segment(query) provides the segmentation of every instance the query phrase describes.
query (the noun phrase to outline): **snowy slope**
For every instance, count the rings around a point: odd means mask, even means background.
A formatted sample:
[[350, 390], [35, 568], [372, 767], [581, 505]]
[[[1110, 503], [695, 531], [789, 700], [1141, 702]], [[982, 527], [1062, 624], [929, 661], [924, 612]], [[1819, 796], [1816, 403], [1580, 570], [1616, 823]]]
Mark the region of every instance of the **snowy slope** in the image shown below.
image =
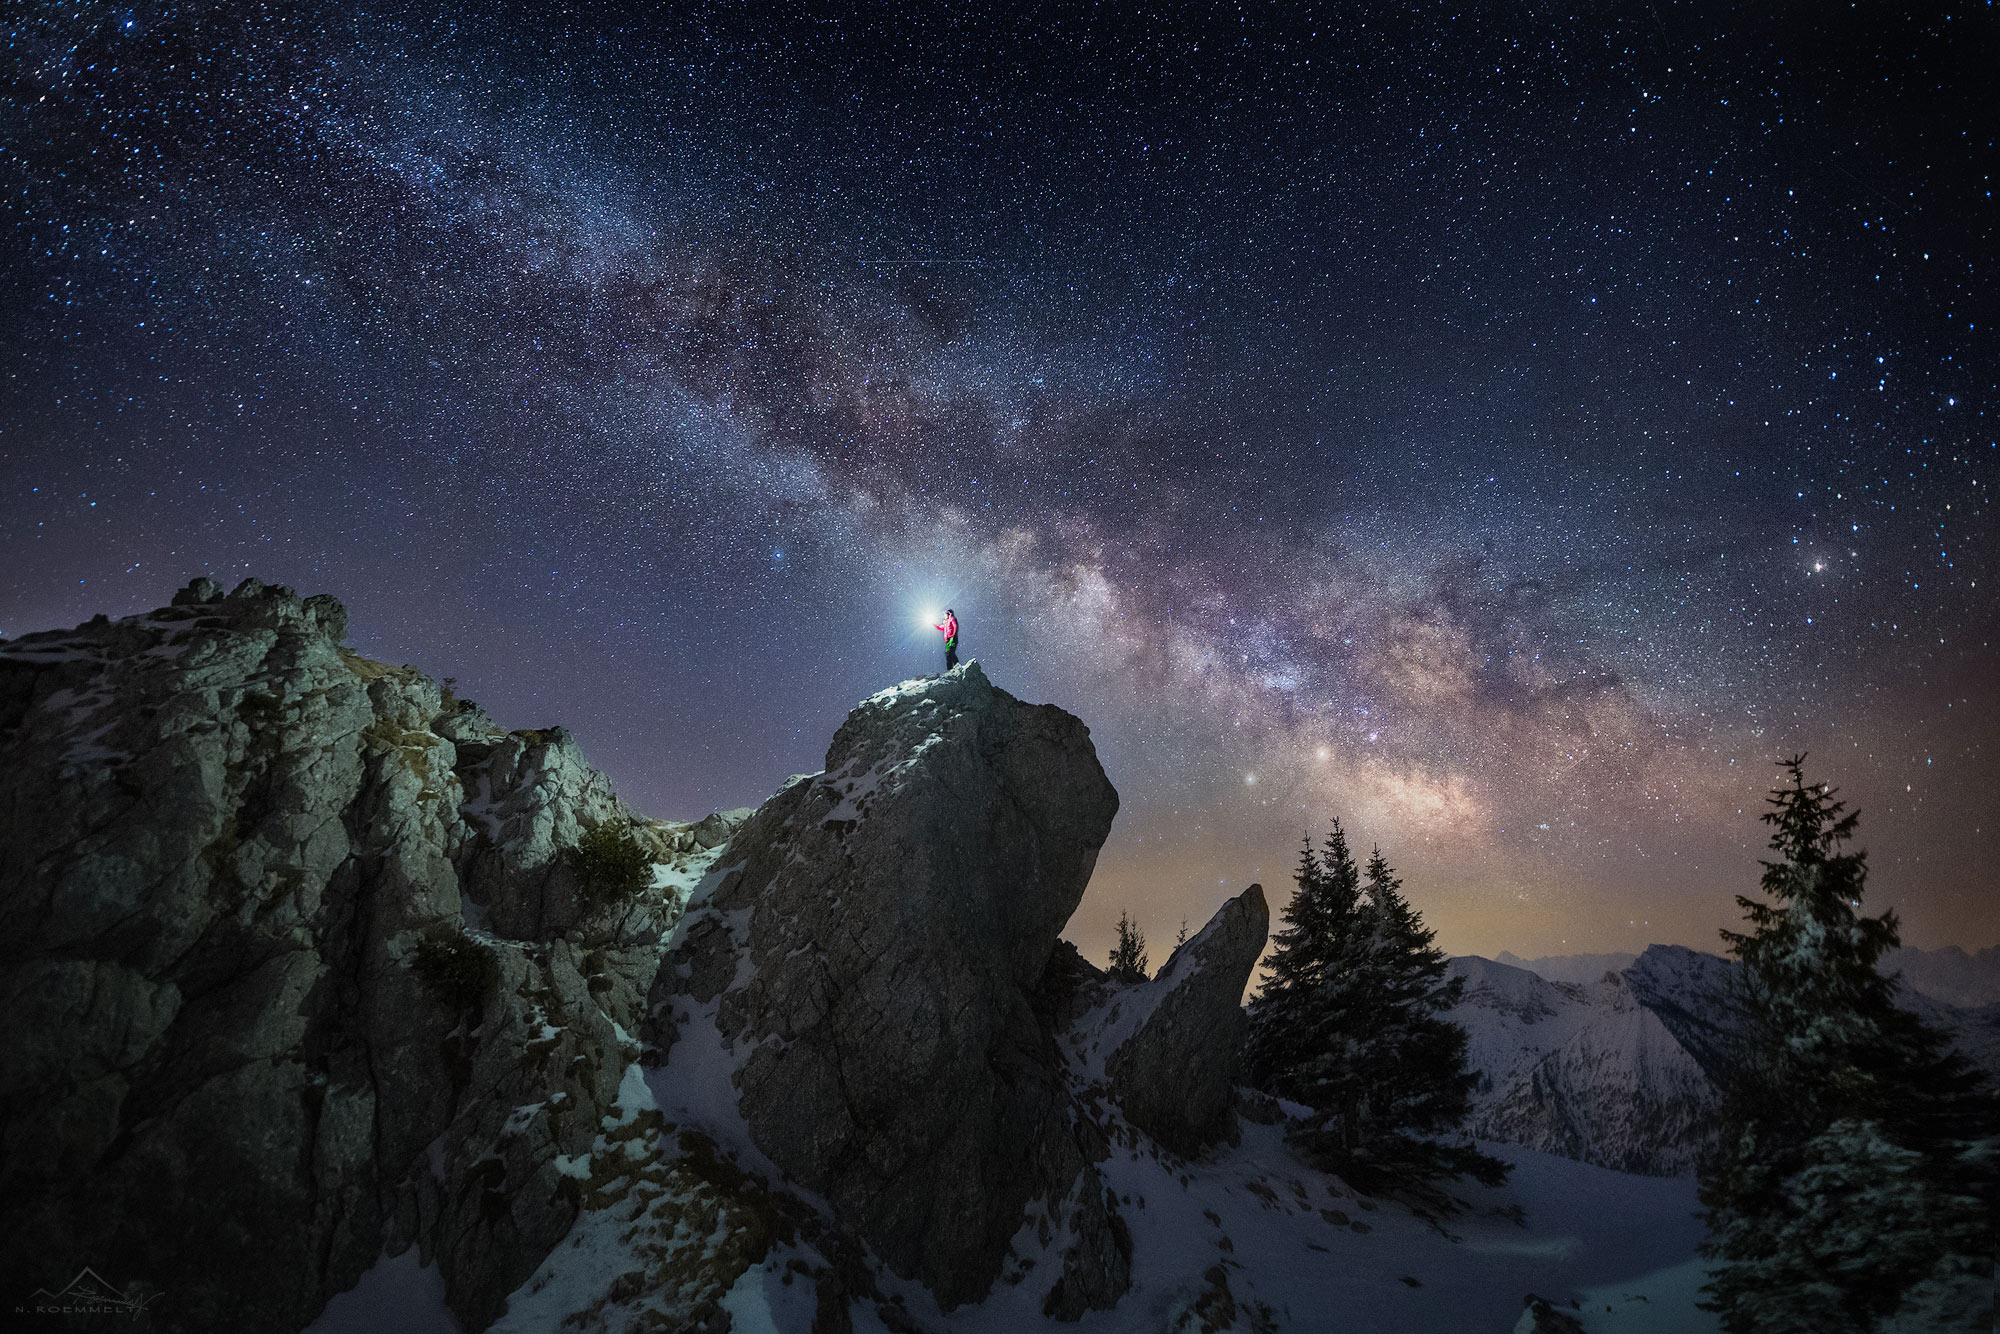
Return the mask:
[[[1630, 1308], [1675, 1321], [1656, 1328], [1709, 1331], [1686, 1282], [1700, 1233], [1691, 1181], [1624, 1174], [1511, 1145], [1484, 1146], [1517, 1169], [1502, 1188], [1464, 1187], [1465, 1211], [1434, 1221], [1388, 1199], [1370, 1199], [1298, 1159], [1277, 1127], [1244, 1123], [1240, 1141], [1186, 1161], [1129, 1127], [1111, 1102], [1092, 1101], [1112, 1149], [1101, 1170], [1131, 1231], [1132, 1287], [1112, 1309], [1085, 1313], [1078, 1334], [1190, 1334], [1202, 1330], [1437, 1334], [1513, 1330], [1532, 1292], [1574, 1311], [1597, 1307], [1586, 1329], [1629, 1334], [1628, 1326], [1595, 1322]], [[696, 1297], [717, 1298], [738, 1332], [808, 1334], [820, 1305], [816, 1289], [841, 1262], [826, 1203], [788, 1183], [751, 1143], [730, 1091], [734, 1059], [692, 1022], [667, 1069], [629, 1068], [618, 1105], [591, 1154], [563, 1168], [577, 1179], [587, 1208], [567, 1238], [512, 1298], [495, 1331], [574, 1329], [615, 1334], [651, 1328], [691, 1328]], [[865, 1279], [846, 1278], [856, 1334], [1000, 1334], [1054, 1326], [1043, 1316], [1044, 1273], [1066, 1247], [1059, 1230], [1031, 1211], [988, 1298], [944, 1312], [925, 1288], [859, 1252]], [[1485, 994], [1514, 1037], [1559, 1056], [1604, 1027], [1597, 1006], [1520, 971], [1489, 963]], [[1122, 989], [1079, 1019], [1067, 1057], [1072, 1077], [1101, 1089], [1103, 1053], [1151, 1010], [1158, 984]], [[745, 1269], [727, 1259], [733, 1230], [789, 1218], [765, 1256]], [[696, 1126], [718, 1165], [689, 1167], [687, 1131]], [[713, 870], [694, 891], [700, 900], [719, 874]]]
[[[1552, 981], [1531, 971], [1476, 957], [1453, 959], [1453, 971], [1467, 980], [1464, 1000], [1449, 1016], [1469, 1032], [1469, 1064], [1481, 1073], [1470, 1129], [1476, 1134], [1627, 1171], [1672, 1175], [1691, 1172], [1712, 1135], [1719, 1087], [1738, 1058], [1730, 992], [1735, 966], [1729, 959], [1683, 947], [1654, 945], [1623, 970], [1586, 984]], [[1961, 1009], [1906, 988], [1901, 1003], [1947, 1034], [1967, 1058], [2000, 1080], [2000, 1005]]]
[[1469, 1129], [1474, 1134], [1625, 1171], [1671, 1176], [1691, 1172], [1710, 1135], [1717, 1094], [1697, 1062], [1653, 1013], [1638, 1003], [1617, 973], [1586, 985], [1550, 982], [1526, 970], [1475, 957], [1452, 959], [1452, 971], [1466, 980], [1465, 997], [1447, 1017], [1467, 1029], [1469, 1065], [1480, 1072]]
[[[1666, 1329], [1698, 1332], [1714, 1328], [1684, 1282], [1700, 1233], [1690, 1181], [1624, 1175], [1509, 1145], [1483, 1146], [1516, 1168], [1506, 1186], [1465, 1190], [1470, 1209], [1440, 1226], [1390, 1201], [1367, 1198], [1297, 1160], [1275, 1127], [1245, 1125], [1242, 1142], [1190, 1163], [1159, 1152], [1145, 1138], [1123, 1129], [1105, 1173], [1132, 1227], [1133, 1287], [1112, 1310], [1091, 1312], [1073, 1327], [1081, 1334], [1193, 1334], [1206, 1319], [1218, 1329], [1422, 1334], [1512, 1330], [1531, 1291], [1565, 1306], [1641, 1306]], [[694, 1207], [693, 1188], [639, 1154], [595, 1194], [599, 1201], [514, 1298], [496, 1330], [638, 1329], [666, 1293], [638, 1291], [606, 1303], [622, 1273], [665, 1278], [681, 1267], [677, 1253], [711, 1251], [723, 1239], [688, 1224], [717, 1218]], [[1040, 1291], [1017, 1260], [984, 1302], [943, 1312], [924, 1288], [873, 1266], [901, 1330], [892, 1330], [866, 1301], [850, 1308], [856, 1333], [1002, 1334], [1051, 1326], [1040, 1311]], [[779, 1245], [735, 1282], [723, 1302], [737, 1329], [767, 1334], [808, 1334], [815, 1309], [812, 1285], [797, 1276], [822, 1258], [802, 1241]], [[626, 1126], [686, 1115], [688, 1101], [709, 1101], [634, 1066], [627, 1083]], [[753, 1176], [769, 1180], [770, 1167], [743, 1144], [722, 1151]], [[1020, 1238], [1021, 1260], [1052, 1253], [1034, 1239], [1032, 1218]], [[614, 1156], [630, 1152], [614, 1127], [606, 1148]], [[1592, 1322], [1585, 1328], [1623, 1333], [1643, 1327]], [[605, 1169], [578, 1165], [599, 1182]]]
[[[1163, 1152], [1108, 1110], [1114, 1152], [1103, 1171], [1132, 1230], [1133, 1287], [1111, 1310], [1086, 1313], [1078, 1334], [1189, 1334], [1202, 1329], [1339, 1334], [1418, 1334], [1532, 1330], [1523, 1301], [1532, 1293], [1578, 1321], [1586, 1334], [1705, 1334], [1718, 1326], [1695, 1306], [1704, 1275], [1694, 1251], [1702, 1234], [1690, 1177], [1626, 1174], [1573, 1159], [1696, 1138], [1706, 1084], [1692, 1055], [1635, 995], [1631, 977], [1561, 985], [1483, 958], [1453, 960], [1468, 989], [1455, 1019], [1468, 1025], [1475, 1063], [1505, 1075], [1480, 1094], [1481, 1122], [1549, 1141], [1558, 1154], [1485, 1139], [1481, 1145], [1516, 1169], [1501, 1188], [1462, 1187], [1466, 1211], [1434, 1222], [1388, 1199], [1369, 1199], [1297, 1159], [1278, 1128], [1245, 1123], [1241, 1141], [1189, 1162]], [[512, 1300], [496, 1331], [635, 1330], [684, 1310], [675, 1282], [705, 1273], [747, 1221], [734, 1213], [745, 1194], [716, 1195], [716, 1170], [692, 1173], [667, 1140], [673, 1124], [702, 1126], [725, 1169], [810, 1212], [825, 1205], [778, 1180], [777, 1170], [751, 1146], [728, 1092], [731, 1060], [718, 1049], [710, 1061], [686, 1052], [674, 1073], [632, 1067], [597, 1150], [571, 1167], [592, 1207]], [[1025, 1280], [1062, 1251], [1062, 1239], [1043, 1240], [1029, 1217], [1002, 1279], [985, 1301], [943, 1312], [924, 1288], [863, 1257], [883, 1302], [858, 1300], [848, 1309], [858, 1334], [1001, 1334], [1052, 1326], [1039, 1311], [1041, 1285]], [[806, 1229], [739, 1274], [719, 1297], [737, 1332], [809, 1334], [818, 1305], [814, 1279], [829, 1263]], [[413, 1252], [380, 1265], [316, 1328], [450, 1331], [449, 1319]], [[1693, 951], [1660, 951], [1638, 973], [1650, 996], [1686, 1023], [1722, 1031], [1705, 1007], [1728, 963]], [[1102, 1051], [1148, 1012], [1151, 988], [1129, 988], [1076, 1023], [1071, 1068], [1086, 1080], [1101, 1080]], [[1923, 1000], [1915, 1007], [1938, 1023], [2000, 1018]]]
[[[1134, 1287], [1115, 1309], [1084, 1316], [1079, 1334], [1146, 1334], [1199, 1330], [1202, 1314], [1233, 1308], [1235, 1329], [1416, 1334], [1512, 1329], [1529, 1291], [1566, 1303], [1593, 1288], [1634, 1282], [1690, 1262], [1701, 1231], [1687, 1182], [1626, 1176], [1511, 1146], [1484, 1146], [1517, 1167], [1511, 1182], [1497, 1190], [1471, 1189], [1478, 1210], [1437, 1227], [1388, 1202], [1358, 1197], [1343, 1184], [1301, 1165], [1273, 1127], [1246, 1126], [1242, 1144], [1196, 1164], [1178, 1164], [1129, 1145], [1110, 1164], [1112, 1186], [1133, 1203]], [[926, 1328], [992, 1334], [1043, 1326], [1039, 1313], [1001, 1291], [980, 1306], [943, 1315], [912, 1301]], [[1676, 1328], [1695, 1332], [1715, 1327], [1689, 1304]], [[1498, 1215], [1511, 1205], [1521, 1208], [1522, 1223]]]
[[1729, 996], [1735, 965], [1725, 958], [1679, 946], [1653, 945], [1621, 976], [1634, 998], [1655, 1014], [1709, 1075], [1711, 1081], [1720, 1082], [1735, 1061], [1736, 1026], [1730, 1012]]

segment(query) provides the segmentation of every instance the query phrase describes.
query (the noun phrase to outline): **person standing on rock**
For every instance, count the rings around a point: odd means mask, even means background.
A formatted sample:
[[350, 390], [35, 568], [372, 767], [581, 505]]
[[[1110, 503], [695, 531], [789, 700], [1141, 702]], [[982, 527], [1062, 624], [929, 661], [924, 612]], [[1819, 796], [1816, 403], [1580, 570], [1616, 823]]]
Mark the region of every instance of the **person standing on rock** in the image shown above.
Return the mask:
[[954, 610], [947, 608], [944, 620], [933, 627], [945, 634], [945, 669], [948, 673], [958, 664], [956, 649], [958, 640], [958, 624]]

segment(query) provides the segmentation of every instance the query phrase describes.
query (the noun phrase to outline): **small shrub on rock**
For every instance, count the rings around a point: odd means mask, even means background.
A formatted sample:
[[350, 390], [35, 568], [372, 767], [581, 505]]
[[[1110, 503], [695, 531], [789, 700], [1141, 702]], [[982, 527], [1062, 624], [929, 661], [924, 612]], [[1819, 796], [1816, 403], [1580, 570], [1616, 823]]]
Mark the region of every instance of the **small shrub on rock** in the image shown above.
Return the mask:
[[606, 821], [586, 831], [568, 855], [578, 882], [578, 898], [587, 911], [629, 902], [651, 883], [651, 858], [624, 822]]
[[422, 936], [417, 942], [413, 970], [429, 992], [443, 1004], [458, 1010], [479, 1009], [498, 978], [498, 964], [490, 947], [474, 941], [457, 932]]

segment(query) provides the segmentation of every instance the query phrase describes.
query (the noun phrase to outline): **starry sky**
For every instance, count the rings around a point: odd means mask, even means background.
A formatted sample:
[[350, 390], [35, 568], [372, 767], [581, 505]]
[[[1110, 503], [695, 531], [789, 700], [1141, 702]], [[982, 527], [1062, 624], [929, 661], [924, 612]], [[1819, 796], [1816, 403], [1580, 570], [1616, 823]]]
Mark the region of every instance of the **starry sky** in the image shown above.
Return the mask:
[[924, 612], [954, 606], [967, 655], [1008, 691], [1082, 716], [1124, 803], [1070, 937], [1096, 954], [1129, 909], [1156, 950], [1253, 879], [1284, 890], [1300, 837], [1339, 815], [1362, 847], [1379, 842], [1450, 951], [1537, 955], [1715, 942], [1755, 883], [1774, 760], [1799, 750], [1861, 810], [1874, 907], [1897, 906], [1912, 945], [2000, 942], [1995, 484], [2000, 482], [1996, 168], [2000, 12], [1988, 4], [1715, 6], [1515, 3], [1188, 10], [821, 7], [10, 5], [0, 155], [0, 634], [155, 607], [198, 572], [341, 595], [361, 651], [452, 678], [506, 726], [568, 725], [636, 808], [670, 818], [756, 802], [819, 758], [857, 699], [941, 664]]

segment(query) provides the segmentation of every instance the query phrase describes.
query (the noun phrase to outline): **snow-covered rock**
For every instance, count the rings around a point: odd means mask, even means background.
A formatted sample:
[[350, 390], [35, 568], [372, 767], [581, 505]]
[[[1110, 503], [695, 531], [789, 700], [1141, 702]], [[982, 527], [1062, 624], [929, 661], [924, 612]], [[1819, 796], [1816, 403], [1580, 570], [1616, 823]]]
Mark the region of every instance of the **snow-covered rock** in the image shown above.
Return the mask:
[[[86, 1264], [157, 1297], [148, 1314], [159, 1330], [353, 1328], [417, 1294], [425, 1322], [468, 1330], [1009, 1331], [1078, 1315], [1092, 1331], [1506, 1328], [1530, 1288], [1582, 1312], [1679, 1293], [1663, 1318], [1684, 1321], [1692, 1241], [1688, 1182], [1641, 1180], [1508, 1147], [1522, 1171], [1444, 1226], [1313, 1171], [1284, 1141], [1279, 1113], [1233, 1128], [1228, 1106], [1241, 986], [1267, 925], [1260, 891], [1235, 898], [1148, 983], [1120, 987], [1059, 941], [1117, 805], [1079, 721], [998, 692], [974, 665], [867, 700], [836, 737], [824, 772], [791, 780], [767, 805], [679, 826], [635, 817], [561, 730], [509, 732], [419, 674], [345, 651], [340, 604], [250, 582], [231, 593], [199, 580], [161, 611], [0, 644], [0, 1191], [0, 1288], [56, 1290]], [[1476, 1062], [1510, 1074], [1481, 1095], [1494, 1128], [1568, 1153], [1614, 1162], [1649, 1133], [1674, 1143], [1694, 1045], [1728, 1045], [1709, 987], [1729, 965], [1689, 951], [1646, 956], [1623, 979], [1562, 987], [1482, 961], [1468, 1003]], [[588, 829], [626, 825], [653, 868], [632, 896], [600, 903], [572, 852]], [[1954, 1011], [1961, 1034], [1993, 1025]]]
[[158, 1329], [298, 1329], [369, 1275], [329, 1319], [352, 1321], [397, 1275], [417, 1273], [463, 1329], [785, 1327], [910, 1326], [906, 1309], [961, 1309], [998, 1287], [1058, 1319], [1113, 1305], [1130, 1283], [1133, 1232], [1103, 1173], [1114, 1143], [1147, 1143], [1141, 1123], [1189, 1153], [1226, 1128], [1242, 986], [1264, 937], [1261, 895], [1236, 899], [1149, 984], [1100, 1079], [1080, 1080], [1059, 1040], [1105, 984], [1057, 935], [1078, 902], [1118, 803], [1079, 721], [995, 690], [975, 664], [865, 700], [834, 739], [825, 772], [792, 780], [766, 805], [678, 826], [635, 816], [562, 729], [511, 732], [413, 669], [372, 662], [344, 648], [341, 604], [248, 581], [230, 594], [198, 580], [161, 611], [0, 643], [0, 989], [11, 1009], [0, 1042], [0, 1250], [17, 1291], [56, 1290], [86, 1264], [143, 1282]]
[[1622, 976], [1633, 997], [1660, 1020], [1718, 1086], [1726, 1081], [1730, 1070], [1740, 1061], [1738, 1023], [1734, 1016], [1732, 994], [1735, 964], [1726, 958], [1681, 946], [1651, 945]]

